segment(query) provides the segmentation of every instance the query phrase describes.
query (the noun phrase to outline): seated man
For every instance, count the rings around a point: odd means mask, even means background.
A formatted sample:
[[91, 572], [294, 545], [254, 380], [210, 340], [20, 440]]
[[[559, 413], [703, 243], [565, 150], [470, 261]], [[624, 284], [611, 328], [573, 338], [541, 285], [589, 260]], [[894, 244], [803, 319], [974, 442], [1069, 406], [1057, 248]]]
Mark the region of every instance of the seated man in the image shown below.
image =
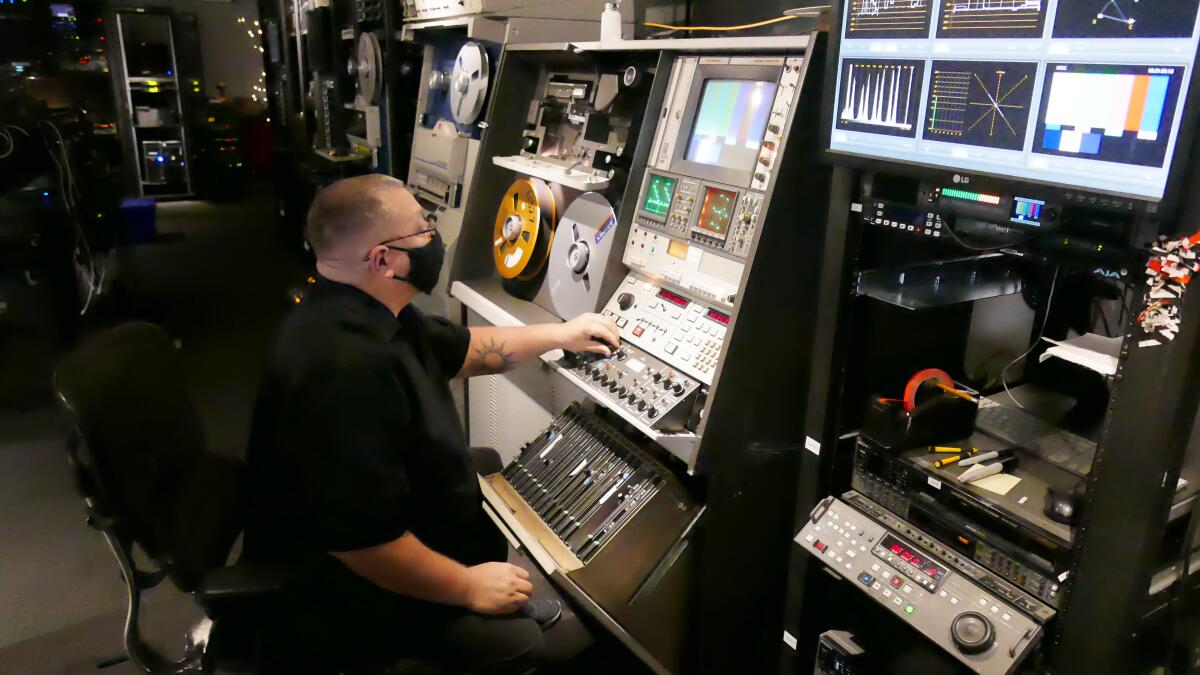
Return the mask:
[[[558, 325], [467, 328], [422, 313], [410, 303], [420, 293], [434, 290], [445, 252], [436, 227], [401, 182], [380, 174], [341, 180], [319, 193], [308, 214], [307, 234], [316, 255], [319, 279], [283, 326], [256, 409], [249, 450], [254, 505], [244, 544], [246, 560], [282, 562], [306, 572], [287, 617], [299, 628], [287, 636], [308, 659], [329, 659], [328, 667], [342, 667], [348, 658], [362, 664], [385, 663], [402, 655], [430, 660], [471, 672], [526, 672], [536, 661], [542, 638], [535, 612], [521, 612], [533, 590], [525, 570], [506, 563], [507, 543], [482, 510], [480, 493], [449, 386], [449, 378], [499, 373], [555, 348], [608, 354], [620, 335], [611, 320], [592, 313]], [[307, 661], [304, 671], [317, 672], [317, 662]]]

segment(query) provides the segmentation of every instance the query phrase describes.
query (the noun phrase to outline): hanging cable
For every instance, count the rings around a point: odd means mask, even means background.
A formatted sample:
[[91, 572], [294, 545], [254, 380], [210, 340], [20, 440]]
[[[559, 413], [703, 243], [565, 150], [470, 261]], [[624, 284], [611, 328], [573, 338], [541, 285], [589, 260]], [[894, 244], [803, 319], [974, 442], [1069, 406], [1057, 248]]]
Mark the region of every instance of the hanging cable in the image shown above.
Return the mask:
[[650, 22], [643, 23], [644, 26], [672, 31], [733, 31], [751, 29], [797, 19], [799, 16], [781, 16], [766, 20], [748, 24], [729, 26], [697, 26], [693, 27], [685, 26], [674, 26], [665, 24]]
[[6, 139], [7, 145], [2, 155], [0, 153], [0, 159], [4, 159], [13, 154], [15, 147], [15, 142], [10, 132], [5, 129], [0, 129], [0, 138]]
[[1046, 304], [1042, 325], [1037, 336], [1027, 350], [1009, 362], [1001, 372], [1000, 377], [1003, 387], [1008, 396], [1017, 407], [1025, 411], [1025, 407], [1015, 398], [1009, 387], [1006, 376], [1008, 370], [1014, 365], [1029, 355], [1038, 345], [1041, 341], [1046, 329], [1054, 296], [1057, 280], [1059, 273], [1059, 268], [1056, 267]]
[[71, 160], [63, 134], [53, 122], [43, 121], [54, 133], [57, 138], [58, 148], [57, 157], [49, 142], [44, 143], [58, 172], [60, 190], [77, 238], [77, 246], [76, 253], [83, 256], [85, 263], [77, 261], [83, 281], [87, 287], [87, 293], [80, 311], [80, 316], [84, 316], [101, 289], [105, 275], [95, 257], [86, 234], [82, 226], [80, 215], [77, 208], [77, 200], [82, 194], [74, 178]]
[[1037, 233], [1025, 239], [993, 246], [979, 247], [966, 243], [954, 230], [948, 221], [943, 229], [957, 244], [963, 248], [974, 252], [987, 253], [1023, 245], [1030, 242], [1039, 236]]

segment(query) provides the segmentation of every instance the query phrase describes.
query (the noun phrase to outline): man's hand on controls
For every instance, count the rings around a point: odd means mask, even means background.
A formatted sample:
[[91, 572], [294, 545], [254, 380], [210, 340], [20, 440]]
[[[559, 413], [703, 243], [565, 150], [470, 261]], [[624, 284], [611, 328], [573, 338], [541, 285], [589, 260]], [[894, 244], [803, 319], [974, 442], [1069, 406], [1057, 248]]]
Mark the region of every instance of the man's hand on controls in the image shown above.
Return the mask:
[[533, 588], [527, 571], [517, 566], [501, 562], [490, 562], [467, 568], [468, 582], [466, 605], [469, 609], [480, 614], [495, 615], [504, 615], [513, 613], [525, 605], [528, 601]]
[[560, 333], [560, 347], [571, 352], [590, 352], [610, 356], [615, 348], [620, 346], [620, 333], [616, 325], [610, 318], [594, 313], [585, 313], [558, 326]]

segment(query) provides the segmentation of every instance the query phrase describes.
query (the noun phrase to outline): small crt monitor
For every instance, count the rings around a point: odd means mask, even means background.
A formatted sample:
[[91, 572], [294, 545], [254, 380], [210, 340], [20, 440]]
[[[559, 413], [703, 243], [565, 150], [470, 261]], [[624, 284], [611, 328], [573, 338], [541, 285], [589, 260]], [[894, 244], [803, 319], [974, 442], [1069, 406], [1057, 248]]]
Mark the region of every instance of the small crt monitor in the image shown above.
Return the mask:
[[[1189, 90], [1200, 34], [1197, 0], [1164, 2], [1035, 0], [843, 0], [839, 47], [834, 58], [833, 97], [827, 102], [828, 148], [835, 155], [930, 166], [1156, 201], [1165, 197], [1187, 109], [1194, 96]], [[1013, 214], [1016, 223], [1038, 220], [1025, 213]]]
[[676, 182], [675, 178], [652, 173], [649, 179], [641, 209], [645, 213], [661, 218], [666, 218], [669, 212], [674, 192]]
[[694, 230], [708, 236], [721, 240], [726, 239], [732, 221], [737, 199], [737, 193], [714, 187], [706, 187], [702, 208]]
[[750, 172], [756, 164], [778, 84], [773, 82], [725, 79], [710, 79], [705, 81], [698, 111], [689, 135], [685, 156], [688, 161], [744, 172]]

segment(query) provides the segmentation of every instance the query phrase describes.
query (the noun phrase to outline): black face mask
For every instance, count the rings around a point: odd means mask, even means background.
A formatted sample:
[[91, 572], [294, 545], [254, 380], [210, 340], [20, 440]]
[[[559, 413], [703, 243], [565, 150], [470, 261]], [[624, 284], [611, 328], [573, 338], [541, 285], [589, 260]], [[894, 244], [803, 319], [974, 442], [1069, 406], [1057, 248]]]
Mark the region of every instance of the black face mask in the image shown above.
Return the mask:
[[410, 262], [410, 271], [406, 277], [395, 276], [395, 280], [409, 283], [419, 290], [426, 294], [431, 294], [437, 285], [443, 265], [445, 252], [444, 244], [439, 232], [434, 231], [431, 240], [424, 246], [417, 248], [404, 248], [389, 246], [392, 250], [407, 252]]

